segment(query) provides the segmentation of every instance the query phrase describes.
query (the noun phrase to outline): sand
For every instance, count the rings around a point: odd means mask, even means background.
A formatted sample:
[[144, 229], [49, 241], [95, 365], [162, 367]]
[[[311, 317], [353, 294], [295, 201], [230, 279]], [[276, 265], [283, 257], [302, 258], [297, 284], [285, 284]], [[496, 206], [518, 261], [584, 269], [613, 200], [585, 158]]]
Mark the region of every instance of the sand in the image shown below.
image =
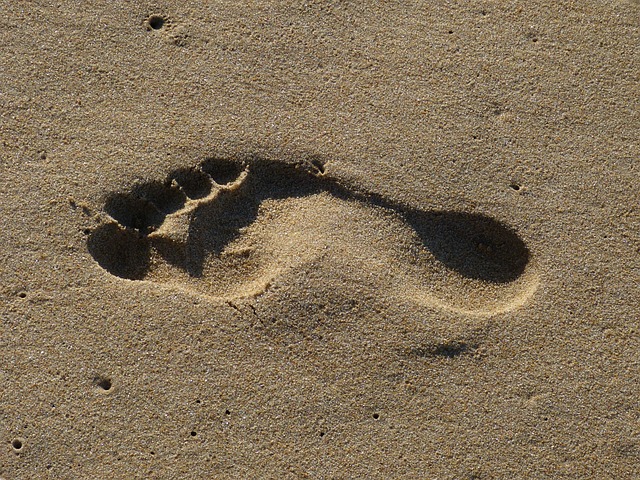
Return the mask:
[[0, 305], [2, 362], [0, 366], [0, 479], [179, 478], [640, 478], [640, 231], [639, 204], [639, 6], [637, 1], [329, 2], [68, 2], [2, 2], [0, 10], [0, 214]]

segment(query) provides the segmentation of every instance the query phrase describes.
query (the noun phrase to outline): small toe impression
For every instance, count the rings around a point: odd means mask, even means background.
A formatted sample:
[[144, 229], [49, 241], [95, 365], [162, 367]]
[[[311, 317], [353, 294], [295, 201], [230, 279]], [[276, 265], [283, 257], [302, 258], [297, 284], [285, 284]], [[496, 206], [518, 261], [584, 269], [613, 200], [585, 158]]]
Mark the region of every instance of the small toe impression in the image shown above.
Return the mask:
[[177, 187], [168, 182], [163, 183], [156, 181], [134, 185], [130, 195], [148, 201], [161, 213], [165, 215], [176, 211], [182, 207], [186, 200], [185, 194]]
[[169, 175], [168, 180], [170, 182], [175, 181], [186, 195], [188, 197], [192, 199], [197, 199], [205, 197], [211, 192], [211, 177], [198, 168], [183, 168], [174, 171]]
[[134, 230], [121, 227], [114, 223], [108, 223], [100, 226], [94, 230], [88, 239], [88, 250], [99, 265], [113, 275], [126, 279], [137, 280], [143, 279], [149, 268], [150, 246], [148, 238]]
[[186, 198], [185, 194], [177, 187], [168, 182], [154, 182], [141, 183], [133, 187], [130, 193], [115, 193], [108, 197], [105, 203], [104, 211], [108, 214], [122, 226], [134, 229], [145, 235], [155, 230], [163, 221], [165, 216], [178, 210], [185, 204]]
[[238, 162], [227, 159], [211, 157], [204, 160], [200, 166], [201, 170], [207, 174], [219, 185], [225, 185], [231, 183], [237, 179], [244, 169], [243, 165]]
[[163, 214], [149, 201], [131, 194], [115, 193], [107, 198], [104, 208], [105, 212], [118, 222], [121, 226], [134, 229], [145, 234], [149, 233], [163, 221]]
[[425, 245], [439, 261], [466, 277], [492, 283], [506, 283], [516, 280], [523, 272], [529, 261], [530, 253], [522, 239], [509, 227], [487, 216], [457, 212], [436, 212], [412, 215], [409, 220], [421, 237]]

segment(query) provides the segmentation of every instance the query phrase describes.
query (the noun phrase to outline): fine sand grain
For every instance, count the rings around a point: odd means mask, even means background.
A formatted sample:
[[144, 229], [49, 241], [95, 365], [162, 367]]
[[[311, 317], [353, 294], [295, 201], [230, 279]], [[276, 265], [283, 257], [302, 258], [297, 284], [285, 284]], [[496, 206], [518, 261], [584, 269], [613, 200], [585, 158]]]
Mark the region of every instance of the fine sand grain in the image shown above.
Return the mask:
[[520, 478], [640, 478], [640, 117], [640, 7], [637, 1], [330, 2], [318, 1], [17, 2], [0, 0], [0, 243], [0, 382], [0, 479], [368, 478], [505, 479]]

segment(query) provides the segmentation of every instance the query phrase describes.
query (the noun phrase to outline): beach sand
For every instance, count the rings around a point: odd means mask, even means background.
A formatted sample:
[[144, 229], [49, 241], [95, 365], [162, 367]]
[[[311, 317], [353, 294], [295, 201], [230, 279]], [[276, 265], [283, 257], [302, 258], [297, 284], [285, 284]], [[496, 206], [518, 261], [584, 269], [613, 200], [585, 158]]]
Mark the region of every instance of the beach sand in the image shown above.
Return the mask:
[[497, 478], [640, 478], [640, 232], [639, 5], [637, 1], [332, 2], [328, 1], [102, 2], [3, 2], [0, 9], [0, 244], [0, 349], [0, 479], [364, 478], [492, 479]]

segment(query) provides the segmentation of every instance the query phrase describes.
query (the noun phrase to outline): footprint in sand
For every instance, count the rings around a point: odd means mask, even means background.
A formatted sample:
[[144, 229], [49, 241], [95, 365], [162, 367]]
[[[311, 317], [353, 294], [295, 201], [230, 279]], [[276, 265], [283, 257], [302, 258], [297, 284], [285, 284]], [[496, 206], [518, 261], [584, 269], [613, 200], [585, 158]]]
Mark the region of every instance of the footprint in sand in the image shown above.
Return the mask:
[[141, 183], [128, 192], [111, 194], [104, 205], [106, 220], [89, 235], [88, 249], [99, 265], [113, 275], [129, 280], [148, 281], [225, 300], [256, 296], [264, 293], [277, 278], [307, 264], [330, 266], [343, 277], [342, 281], [368, 283], [390, 295], [438, 308], [471, 314], [493, 314], [510, 310], [524, 303], [537, 288], [537, 276], [531, 265], [529, 249], [512, 229], [487, 216], [449, 211], [420, 210], [396, 203], [376, 194], [346, 187], [325, 173], [324, 165], [317, 160], [305, 160], [293, 165], [256, 157], [244, 161], [220, 158], [209, 158], [197, 166], [173, 171], [164, 181]]

